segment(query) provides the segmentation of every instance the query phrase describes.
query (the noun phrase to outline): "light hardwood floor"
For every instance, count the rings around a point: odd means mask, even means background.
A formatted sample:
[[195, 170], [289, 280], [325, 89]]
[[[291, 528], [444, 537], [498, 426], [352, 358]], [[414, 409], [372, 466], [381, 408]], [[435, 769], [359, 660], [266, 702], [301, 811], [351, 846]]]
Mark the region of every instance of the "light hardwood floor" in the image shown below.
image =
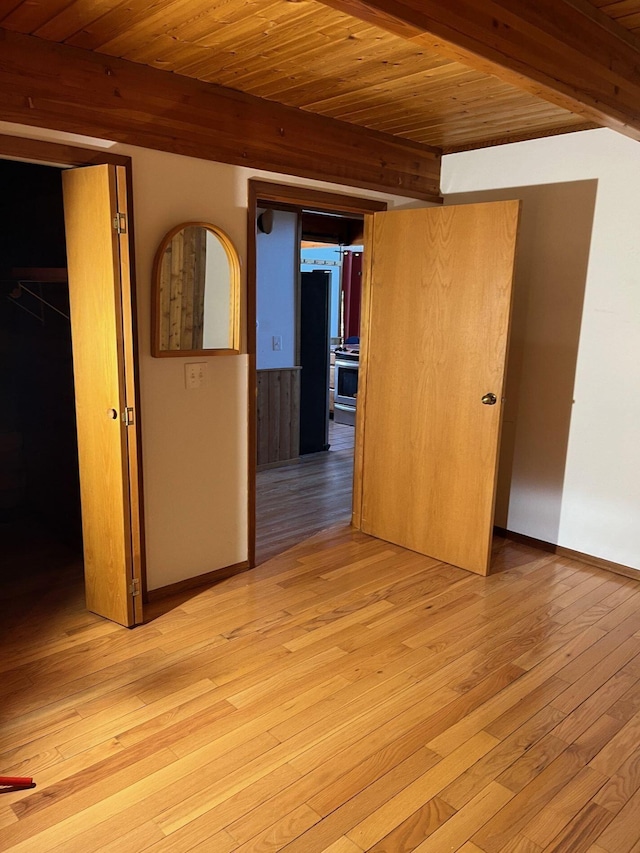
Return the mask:
[[168, 853], [283, 850], [287, 853], [404, 853], [408, 851], [512, 853], [633, 853], [640, 849], [640, 583], [515, 543], [495, 542], [494, 574], [484, 579], [341, 527], [324, 533], [253, 570], [197, 594], [155, 604], [147, 624], [130, 631], [85, 612], [80, 597], [55, 584], [38, 594], [33, 588], [5, 609], [3, 630], [0, 774], [34, 775], [37, 788], [0, 796], [0, 850], [24, 853]]

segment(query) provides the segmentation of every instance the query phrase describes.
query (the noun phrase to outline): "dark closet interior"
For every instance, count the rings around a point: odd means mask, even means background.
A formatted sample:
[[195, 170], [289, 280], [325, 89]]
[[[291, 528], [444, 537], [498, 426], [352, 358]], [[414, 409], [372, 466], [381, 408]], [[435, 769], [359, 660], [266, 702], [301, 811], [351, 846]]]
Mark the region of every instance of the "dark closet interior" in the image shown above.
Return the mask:
[[[79, 555], [82, 546], [73, 378], [61, 176], [61, 169], [12, 161], [0, 161], [0, 179], [3, 228], [0, 233], [0, 414], [0, 535], [3, 552], [11, 558], [1, 562], [14, 573], [22, 555], [25, 561], [35, 552], [42, 555], [59, 544]], [[40, 571], [56, 562], [42, 557]]]

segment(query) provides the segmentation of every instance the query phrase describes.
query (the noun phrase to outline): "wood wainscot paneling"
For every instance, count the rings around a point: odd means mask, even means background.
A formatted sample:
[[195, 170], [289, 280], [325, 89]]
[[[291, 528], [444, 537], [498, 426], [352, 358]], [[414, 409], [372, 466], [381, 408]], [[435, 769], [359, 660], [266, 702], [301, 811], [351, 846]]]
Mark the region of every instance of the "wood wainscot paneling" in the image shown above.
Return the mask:
[[258, 467], [269, 466], [297, 459], [299, 455], [300, 403], [300, 367], [257, 370], [257, 399]]

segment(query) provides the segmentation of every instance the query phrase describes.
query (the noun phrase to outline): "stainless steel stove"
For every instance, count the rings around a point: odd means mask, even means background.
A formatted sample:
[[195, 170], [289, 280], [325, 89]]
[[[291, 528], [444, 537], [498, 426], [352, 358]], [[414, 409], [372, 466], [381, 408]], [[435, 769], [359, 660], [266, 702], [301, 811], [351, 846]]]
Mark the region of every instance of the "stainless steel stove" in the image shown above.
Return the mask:
[[336, 350], [334, 385], [335, 389], [334, 408], [334, 422], [355, 425], [356, 406], [358, 386], [359, 358], [359, 350], [340, 351]]

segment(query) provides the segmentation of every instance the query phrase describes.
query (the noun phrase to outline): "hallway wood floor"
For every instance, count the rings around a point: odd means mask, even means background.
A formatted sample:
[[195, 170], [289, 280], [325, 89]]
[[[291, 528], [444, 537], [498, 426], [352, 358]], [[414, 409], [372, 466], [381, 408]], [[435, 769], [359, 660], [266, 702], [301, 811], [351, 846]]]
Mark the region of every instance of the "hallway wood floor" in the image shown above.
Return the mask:
[[55, 586], [39, 594], [33, 589], [4, 609], [3, 630], [0, 773], [35, 776], [36, 789], [0, 795], [0, 850], [15, 853], [215, 853], [281, 851], [288, 853], [390, 853], [462, 851], [466, 853], [639, 853], [640, 842], [640, 583], [518, 544], [496, 541], [493, 576], [481, 578], [342, 527], [326, 532], [255, 569], [206, 590], [148, 608], [149, 623], [129, 631], [84, 611], [80, 597]]
[[295, 463], [259, 471], [256, 480], [257, 493], [256, 530], [256, 564], [259, 565], [272, 557], [285, 551], [321, 530], [338, 523], [349, 523], [351, 519], [353, 478], [354, 427], [329, 421], [330, 451], [303, 456]]

